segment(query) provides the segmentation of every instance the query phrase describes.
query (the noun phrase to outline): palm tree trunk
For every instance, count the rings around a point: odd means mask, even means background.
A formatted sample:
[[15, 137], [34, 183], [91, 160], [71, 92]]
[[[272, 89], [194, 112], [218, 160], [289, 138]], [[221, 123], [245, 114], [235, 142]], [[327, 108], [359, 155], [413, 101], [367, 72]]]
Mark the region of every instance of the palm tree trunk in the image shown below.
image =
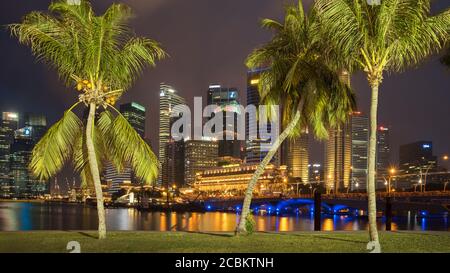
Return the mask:
[[368, 169], [368, 177], [367, 182], [368, 206], [369, 226], [370, 240], [374, 242], [379, 243], [378, 231], [377, 232], [376, 215], [377, 212], [376, 207], [376, 198], [375, 177], [376, 153], [377, 131], [377, 118], [378, 96], [378, 84], [374, 84], [370, 87], [372, 88], [372, 93], [370, 113], [370, 133], [369, 146]]
[[102, 191], [100, 178], [98, 165], [97, 158], [94, 145], [94, 131], [93, 133], [96, 106], [94, 103], [90, 103], [89, 115], [88, 116], [86, 128], [86, 143], [88, 154], [89, 164], [91, 172], [95, 190], [97, 202], [98, 222], [99, 220], [98, 231], [98, 239], [106, 239], [106, 228], [105, 213], [103, 195]]
[[301, 114], [301, 110], [303, 106], [303, 102], [301, 102], [292, 121], [288, 125], [272, 146], [267, 154], [256, 170], [251, 179], [246, 190], [242, 210], [241, 216], [237, 227], [235, 233], [237, 235], [246, 233], [246, 229], [245, 225], [246, 219], [250, 211], [250, 206], [254, 189], [260, 176], [264, 173], [265, 169], [283, 142], [288, 136], [298, 123], [300, 119]]

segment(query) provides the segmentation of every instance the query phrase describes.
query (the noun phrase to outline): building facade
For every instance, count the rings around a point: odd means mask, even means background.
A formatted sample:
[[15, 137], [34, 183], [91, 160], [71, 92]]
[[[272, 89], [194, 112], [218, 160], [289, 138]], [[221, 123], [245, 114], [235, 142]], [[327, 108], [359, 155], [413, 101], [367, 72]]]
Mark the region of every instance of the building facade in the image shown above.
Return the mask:
[[351, 122], [347, 122], [335, 129], [330, 130], [328, 139], [325, 143], [325, 156], [324, 171], [325, 175], [324, 180], [327, 192], [338, 192], [344, 188], [348, 188], [350, 184], [351, 166]]
[[15, 131], [14, 140], [13, 144], [11, 145], [10, 162], [10, 176], [12, 180], [12, 191], [15, 197], [24, 198], [33, 198], [47, 193], [48, 187], [48, 182], [41, 182], [34, 176], [29, 168], [29, 164], [31, 160], [32, 152], [35, 142], [32, 133], [32, 127], [25, 127]]
[[368, 154], [369, 132], [369, 121], [368, 117], [363, 115], [359, 112], [354, 112], [350, 118], [351, 122], [351, 169], [351, 189], [356, 191], [356, 184], [359, 188], [365, 189], [367, 184], [368, 160]]
[[[240, 112], [238, 107], [239, 103], [238, 89], [223, 87], [220, 85], [214, 84], [209, 86], [207, 93], [207, 101], [208, 105], [217, 105], [218, 107], [215, 111], [215, 113], [219, 112], [223, 112], [223, 124], [222, 128], [214, 128], [214, 132], [218, 133], [223, 132], [223, 139], [218, 141], [218, 157], [226, 157], [241, 158], [241, 142], [238, 138], [237, 133], [237, 114]], [[229, 123], [230, 119], [233, 123]]]
[[12, 194], [11, 189], [13, 180], [10, 176], [10, 161], [11, 147], [14, 141], [14, 132], [18, 129], [19, 123], [19, 114], [14, 112], [2, 112], [2, 119], [0, 125], [0, 196], [4, 197], [8, 197]]
[[401, 145], [399, 150], [399, 154], [400, 168], [403, 174], [417, 174], [421, 172], [425, 172], [427, 170], [434, 170], [437, 166], [437, 157], [433, 155], [433, 145], [431, 141], [417, 141], [417, 142]]
[[[197, 191], [206, 193], [211, 196], [223, 197], [242, 196], [245, 192], [248, 186], [248, 183], [258, 167], [258, 164], [232, 164], [214, 168], [210, 168], [198, 174], [194, 183], [193, 186]], [[281, 167], [279, 168], [270, 163], [258, 180], [254, 192], [255, 195], [268, 195], [285, 192], [287, 187], [287, 176], [286, 169]]]
[[169, 179], [168, 174], [168, 169], [166, 163], [166, 158], [167, 146], [171, 138], [171, 127], [174, 120], [171, 116], [173, 112], [174, 107], [178, 105], [185, 104], [185, 99], [178, 95], [176, 90], [172, 86], [162, 83], [160, 85], [160, 101], [159, 108], [160, 106], [159, 127], [159, 160], [162, 166], [162, 169], [159, 175], [158, 182], [159, 185], [167, 184]]
[[307, 131], [304, 131], [300, 136], [288, 139], [287, 142], [287, 151], [286, 156], [288, 175], [293, 178], [300, 179], [302, 183], [307, 183], [309, 180], [309, 167], [308, 169], [309, 161], [309, 156], [308, 147], [309, 135]]
[[382, 126], [381, 125], [378, 129], [377, 136], [377, 152], [376, 156], [377, 160], [376, 159], [377, 165], [376, 163], [377, 173], [379, 175], [387, 175], [390, 165], [390, 151], [389, 132], [389, 128]]
[[192, 185], [195, 181], [196, 175], [209, 168], [217, 166], [218, 156], [218, 150], [219, 146], [218, 141], [208, 140], [186, 140], [184, 144], [185, 159], [184, 164], [184, 177], [186, 185]]
[[166, 146], [166, 161], [165, 165], [167, 170], [167, 183], [163, 186], [170, 187], [176, 185], [177, 188], [181, 188], [185, 186], [185, 141], [174, 141], [172, 138]]
[[[261, 162], [267, 154], [267, 149], [261, 149], [262, 146], [266, 145], [271, 142], [265, 139], [261, 139], [259, 133], [259, 126], [258, 122], [249, 122], [249, 118], [246, 116], [246, 130], [245, 153], [245, 162], [248, 164], [257, 164]], [[257, 69], [255, 70], [251, 70], [247, 72], [247, 106], [252, 105], [258, 108], [261, 102], [260, 103], [261, 98], [259, 92], [259, 86], [261, 74], [267, 69]], [[271, 163], [276, 165], [280, 165], [280, 155], [281, 151], [280, 151], [272, 158]], [[254, 140], [249, 140], [249, 134], [250, 130], [258, 132], [258, 138]], [[269, 123], [265, 126], [267, 126], [267, 131], [271, 131], [271, 124]]]

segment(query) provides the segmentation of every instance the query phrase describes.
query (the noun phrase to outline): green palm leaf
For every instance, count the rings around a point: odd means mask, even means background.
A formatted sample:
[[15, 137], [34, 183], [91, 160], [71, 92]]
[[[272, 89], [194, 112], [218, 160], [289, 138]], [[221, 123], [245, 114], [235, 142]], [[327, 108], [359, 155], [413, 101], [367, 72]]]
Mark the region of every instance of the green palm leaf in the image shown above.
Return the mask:
[[122, 115], [118, 114], [115, 118], [109, 111], [105, 111], [100, 114], [100, 117], [98, 123], [98, 127], [105, 141], [108, 152], [108, 159], [112, 161], [119, 170], [124, 166], [120, 164], [124, 162], [129, 163], [137, 178], [145, 183], [152, 183], [158, 177], [159, 161], [145, 141], [140, 136]]
[[65, 112], [64, 116], [50, 128], [40, 141], [37, 143], [32, 152], [32, 157], [30, 165], [30, 169], [35, 176], [41, 180], [45, 180], [55, 175], [71, 157], [74, 149], [74, 144], [77, 138], [82, 135], [83, 126], [81, 120], [70, 110]]

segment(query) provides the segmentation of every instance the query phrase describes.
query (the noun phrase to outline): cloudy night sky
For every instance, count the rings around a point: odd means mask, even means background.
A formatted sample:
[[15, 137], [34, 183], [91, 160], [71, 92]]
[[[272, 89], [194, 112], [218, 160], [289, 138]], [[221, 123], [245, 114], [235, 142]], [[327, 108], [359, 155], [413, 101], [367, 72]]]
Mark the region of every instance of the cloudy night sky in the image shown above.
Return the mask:
[[[271, 33], [258, 27], [262, 18], [282, 19], [284, 5], [292, 1], [270, 0], [121, 0], [133, 8], [136, 16], [130, 23], [137, 34], [149, 37], [160, 42], [171, 57], [158, 63], [156, 68], [146, 70], [120, 103], [133, 100], [142, 104], [147, 108], [146, 135], [151, 139], [154, 150], [157, 151], [159, 85], [162, 81], [173, 86], [192, 104], [194, 96], [205, 96], [209, 84], [216, 83], [231, 87], [236, 87], [240, 90], [241, 103], [245, 103], [246, 89], [246, 68], [243, 62], [252, 49], [270, 40]], [[398, 145], [420, 140], [431, 140], [434, 144], [434, 152], [437, 157], [450, 152], [450, 72], [438, 62], [440, 56], [434, 56], [416, 68], [412, 68], [401, 74], [386, 75], [380, 90], [379, 124], [391, 127], [392, 161], [396, 161], [398, 157]], [[37, 63], [27, 47], [19, 45], [16, 39], [12, 38], [6, 28], [2, 27], [0, 34], [0, 111], [27, 111], [46, 114], [50, 123], [55, 122], [70, 105], [77, 99], [75, 91], [64, 87], [58, 79], [56, 73], [43, 64]], [[17, 0], [11, 1], [1, 0], [0, 5], [0, 24], [4, 25], [20, 21], [22, 16], [33, 10], [47, 10], [50, 0]], [[360, 110], [367, 114], [369, 103], [369, 89], [363, 73], [357, 73], [352, 79], [352, 85], [357, 93], [358, 105]], [[323, 154], [322, 144], [314, 143], [311, 152], [311, 157], [314, 162], [322, 162]], [[104, 0], [92, 0], [97, 13], [103, 12], [113, 1]], [[448, 0], [435, 1], [434, 10], [442, 10], [450, 5]]]

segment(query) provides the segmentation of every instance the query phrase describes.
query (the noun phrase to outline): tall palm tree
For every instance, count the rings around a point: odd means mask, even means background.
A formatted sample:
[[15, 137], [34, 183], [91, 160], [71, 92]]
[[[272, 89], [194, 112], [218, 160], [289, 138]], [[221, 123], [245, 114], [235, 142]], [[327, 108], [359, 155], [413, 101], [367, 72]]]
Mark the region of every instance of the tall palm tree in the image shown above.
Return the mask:
[[[66, 85], [79, 92], [79, 101], [69, 108], [60, 120], [53, 125], [33, 149], [30, 168], [39, 179], [46, 180], [55, 175], [68, 161], [72, 161], [76, 170], [80, 172], [84, 185], [93, 186], [95, 190], [99, 223], [99, 239], [106, 238], [106, 229], [104, 203], [99, 172], [103, 170], [103, 165], [106, 160], [111, 161], [119, 172], [123, 169], [125, 164], [130, 164], [138, 178], [146, 182], [152, 182], [157, 176], [159, 164], [155, 156], [149, 147], [113, 105], [132, 84], [136, 78], [147, 65], [154, 66], [156, 61], [166, 55], [156, 42], [146, 38], [135, 36], [127, 24], [132, 14], [130, 8], [121, 4], [112, 4], [102, 16], [96, 16], [89, 2], [83, 0], [77, 4], [64, 1], [53, 2], [49, 7], [49, 13], [35, 11], [25, 16], [21, 23], [10, 25], [11, 32], [20, 42], [29, 46], [37, 59], [51, 65], [57, 72]], [[87, 107], [87, 120], [81, 120], [72, 109], [80, 105]]]
[[382, 0], [380, 5], [371, 5], [365, 0], [316, 0], [315, 7], [323, 25], [322, 29], [327, 33], [327, 39], [335, 48], [343, 59], [357, 66], [365, 72], [371, 91], [369, 155], [368, 162], [368, 204], [370, 239], [372, 243], [379, 246], [379, 241], [376, 222], [375, 169], [376, 139], [378, 98], [379, 87], [383, 79], [383, 73], [400, 71], [410, 65], [416, 64], [434, 52], [438, 51], [449, 37], [450, 17], [450, 9], [434, 16], [430, 15], [430, 0]]
[[302, 130], [308, 127], [317, 138], [324, 138], [328, 136], [327, 129], [344, 121], [355, 106], [354, 96], [348, 84], [341, 81], [335, 67], [331, 66], [327, 54], [322, 54], [326, 49], [321, 42], [320, 37], [316, 35], [318, 26], [313, 11], [308, 16], [304, 11], [302, 1], [298, 1], [298, 5], [287, 6], [284, 22], [279, 22], [269, 19], [262, 20], [262, 26], [275, 32], [273, 39], [262, 47], [254, 51], [247, 59], [247, 67], [252, 68], [264, 67], [268, 68], [261, 74], [259, 86], [262, 104], [271, 105], [280, 105], [282, 109], [282, 123], [283, 131], [276, 140], [255, 172], [249, 182], [245, 195], [242, 212], [236, 233], [241, 234], [247, 232], [245, 223], [250, 211], [250, 206], [254, 188], [258, 180], [284, 140], [288, 137], [298, 136]]

